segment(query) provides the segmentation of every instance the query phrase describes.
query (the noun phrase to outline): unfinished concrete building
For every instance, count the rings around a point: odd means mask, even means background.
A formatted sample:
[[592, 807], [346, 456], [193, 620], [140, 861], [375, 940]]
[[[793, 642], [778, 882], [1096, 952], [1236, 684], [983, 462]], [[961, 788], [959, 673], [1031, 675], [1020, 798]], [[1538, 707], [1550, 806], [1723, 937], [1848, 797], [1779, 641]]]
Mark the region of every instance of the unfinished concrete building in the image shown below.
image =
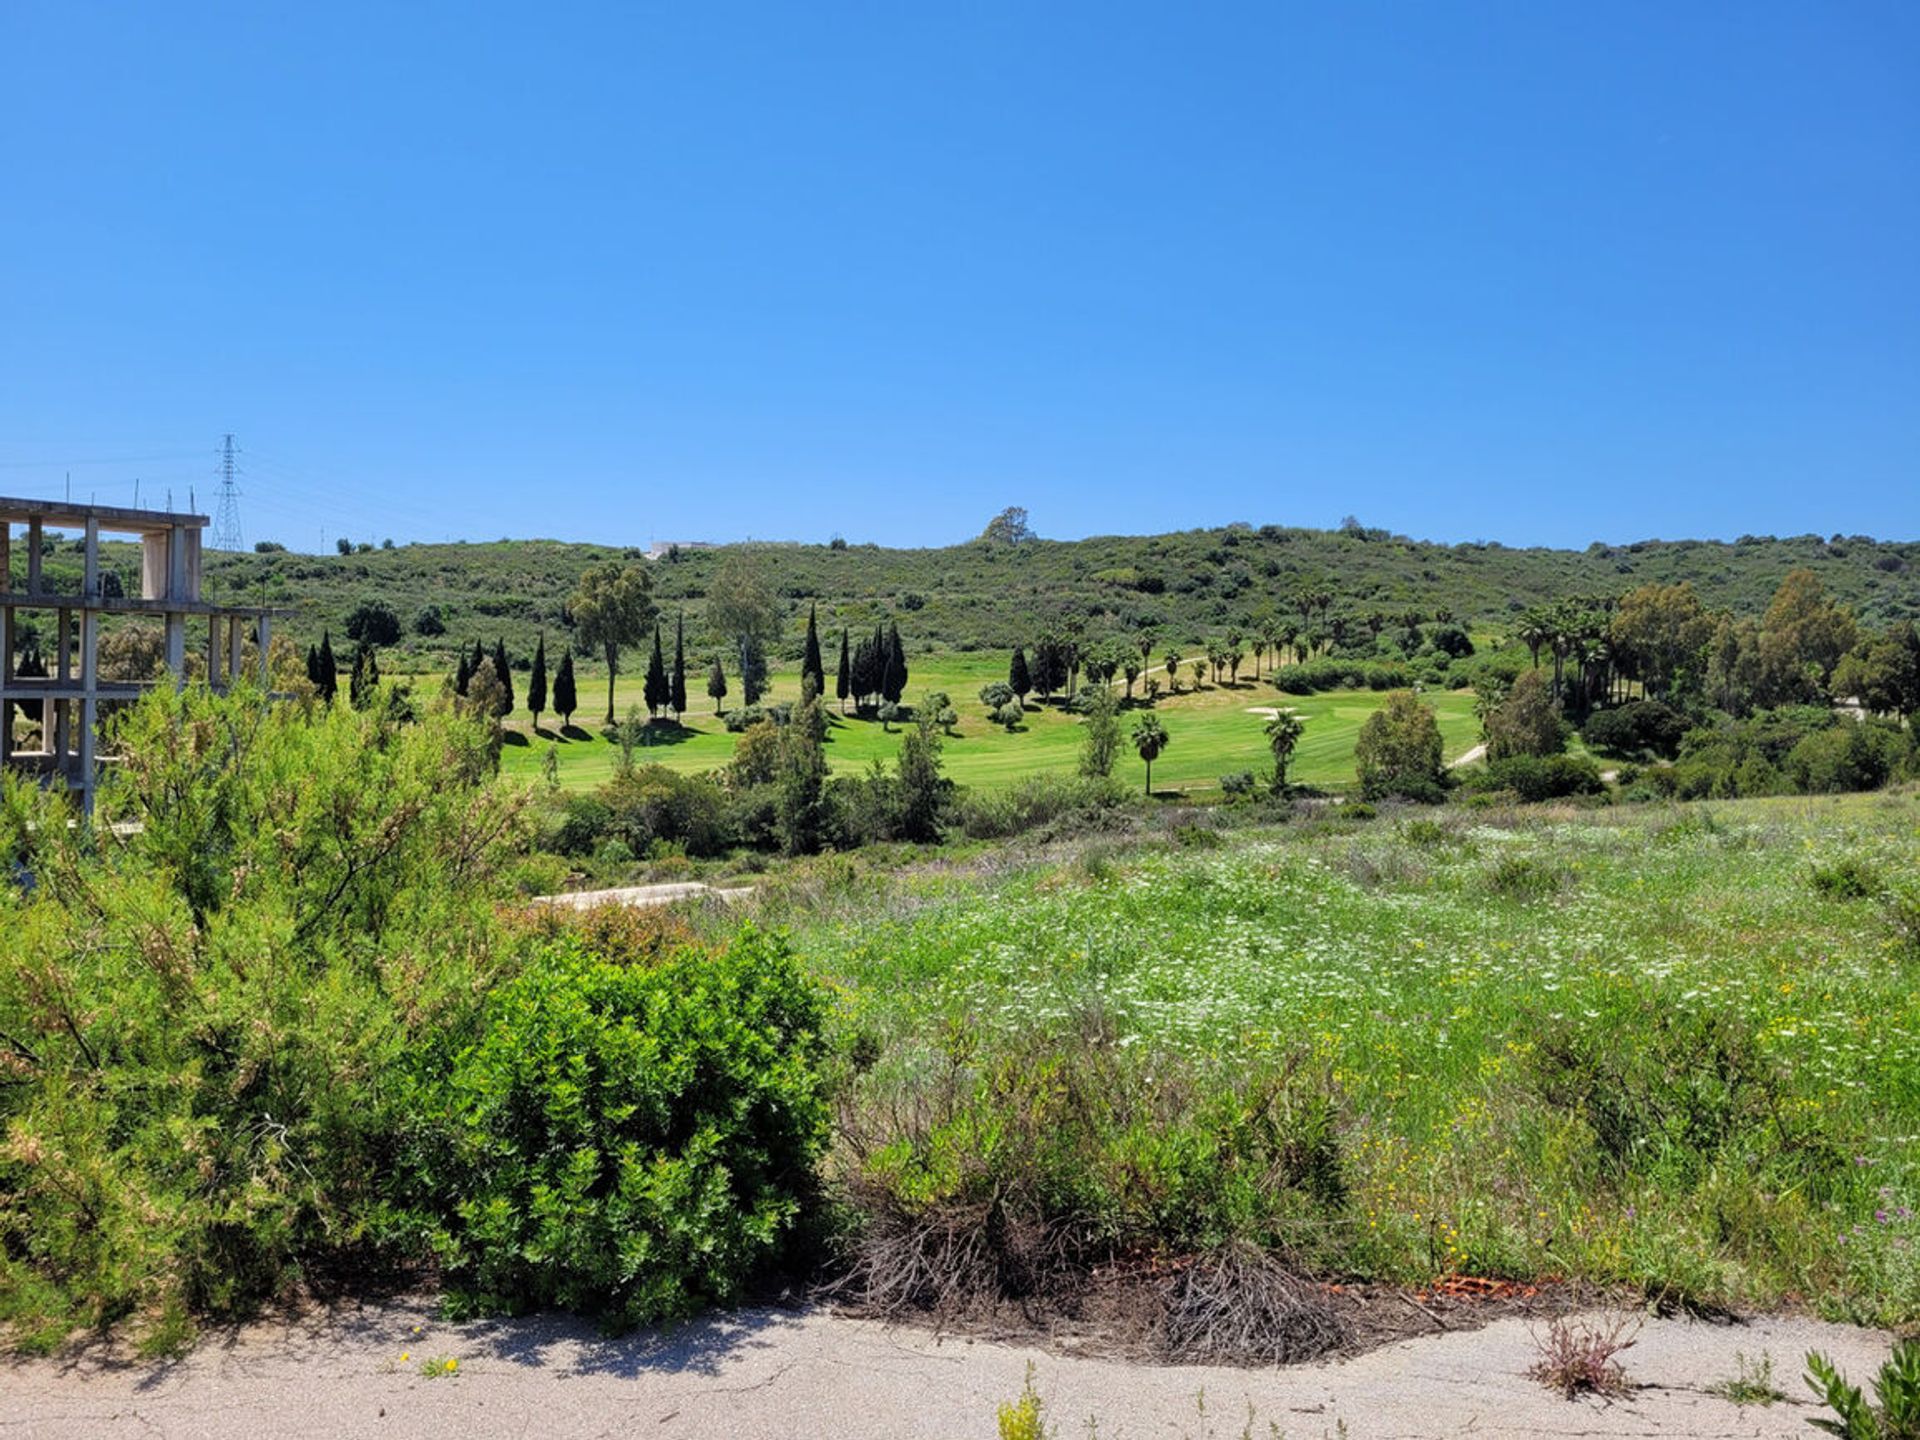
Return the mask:
[[[0, 698], [0, 764], [64, 783], [90, 813], [102, 756], [98, 754], [101, 706], [137, 699], [155, 680], [101, 679], [99, 660], [101, 622], [108, 617], [158, 617], [163, 620], [166, 677], [183, 685], [190, 625], [197, 636], [204, 621], [207, 679], [218, 689], [241, 672], [248, 635], [256, 641], [262, 690], [267, 690], [271, 612], [266, 608], [214, 605], [201, 599], [202, 532], [210, 522], [204, 515], [0, 497]], [[110, 584], [101, 562], [102, 534], [137, 536], [142, 547], [140, 595], [125, 595], [124, 585]], [[49, 530], [77, 533], [84, 567], [77, 583], [56, 588], [48, 583], [43, 562]], [[45, 676], [16, 674], [19, 616], [26, 611], [51, 615], [51, 635], [40, 625]], [[38, 749], [23, 752], [15, 748], [16, 704], [36, 703], [40, 717]], [[25, 552], [23, 565], [12, 555], [18, 527]]]

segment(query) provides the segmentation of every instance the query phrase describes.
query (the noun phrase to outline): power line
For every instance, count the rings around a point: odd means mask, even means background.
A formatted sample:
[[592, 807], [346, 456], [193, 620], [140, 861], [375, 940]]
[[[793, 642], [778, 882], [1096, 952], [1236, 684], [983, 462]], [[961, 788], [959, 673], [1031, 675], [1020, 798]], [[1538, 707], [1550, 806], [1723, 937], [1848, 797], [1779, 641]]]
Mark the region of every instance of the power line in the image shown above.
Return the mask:
[[229, 432], [224, 438], [221, 454], [221, 492], [210, 544], [213, 549], [236, 552], [245, 549], [238, 506], [239, 494], [235, 482], [236, 468], [234, 438]]

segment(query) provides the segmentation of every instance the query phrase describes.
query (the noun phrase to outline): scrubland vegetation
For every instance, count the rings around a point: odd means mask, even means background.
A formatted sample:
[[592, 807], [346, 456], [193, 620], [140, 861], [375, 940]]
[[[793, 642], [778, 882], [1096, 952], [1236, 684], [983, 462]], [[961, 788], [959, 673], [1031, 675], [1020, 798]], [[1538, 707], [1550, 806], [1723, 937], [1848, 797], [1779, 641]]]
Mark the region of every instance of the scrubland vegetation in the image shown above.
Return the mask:
[[[1424, 1286], [1454, 1275], [1598, 1283], [1697, 1311], [1797, 1303], [1876, 1324], [1920, 1322], [1920, 999], [1919, 641], [1904, 620], [1874, 628], [1803, 568], [1785, 575], [1759, 613], [1715, 612], [1685, 583], [1525, 609], [1477, 638], [1447, 613], [1356, 612], [1313, 585], [1218, 631], [1129, 633], [1030, 617], [1011, 650], [919, 653], [897, 615], [822, 626], [835, 605], [798, 606], [756, 557], [716, 558], [695, 626], [661, 603], [679, 561], [610, 560], [580, 577], [563, 631], [520, 672], [507, 641], [462, 638], [451, 674], [394, 675], [399, 606], [363, 600], [343, 634], [272, 656], [276, 698], [166, 687], [116, 716], [98, 816], [78, 823], [62, 797], [9, 778], [0, 826], [10, 868], [0, 912], [0, 1324], [25, 1348], [117, 1323], [165, 1350], [200, 1321], [334, 1286], [433, 1282], [460, 1313], [566, 1306], [623, 1327], [734, 1302], [777, 1277], [883, 1313], [1055, 1312], [1108, 1319], [1119, 1283], [1141, 1344], [1165, 1358], [1295, 1359], [1347, 1342], [1332, 1286]], [[735, 908], [575, 912], [532, 902], [563, 887], [698, 875], [750, 885]], [[133, 671], [154, 659], [130, 625], [108, 647]], [[981, 542], [979, 564], [1019, 566], [1030, 542]], [[1403, 541], [1350, 533], [1337, 543], [1399, 555]], [[1247, 530], [1223, 549], [1295, 544]], [[598, 734], [565, 723], [606, 703]]]
[[1317, 1282], [1424, 1283], [1449, 1273], [1618, 1282], [1695, 1309], [1794, 1302], [1881, 1324], [1920, 1316], [1915, 1206], [1920, 1064], [1920, 821], [1911, 794], [1569, 810], [1329, 806], [1290, 798], [1173, 811], [1078, 781], [1057, 796], [1005, 792], [974, 828], [1034, 831], [1044, 842], [819, 856], [768, 873], [741, 914], [565, 913], [518, 902], [539, 867], [540, 790], [494, 776], [489, 725], [444, 705], [288, 703], [159, 692], [121, 720], [119, 767], [99, 827], [69, 827], [59, 797], [9, 781], [3, 832], [11, 864], [0, 987], [0, 1306], [13, 1344], [46, 1347], [85, 1327], [123, 1321], [157, 1348], [180, 1343], [197, 1320], [333, 1284], [436, 1274], [452, 1306], [471, 1311], [566, 1305], [626, 1325], [734, 1300], [772, 1272], [833, 1280], [841, 1296], [883, 1309], [940, 1309], [1034, 1299], [1072, 1308], [1097, 1270], [1141, 1266], [1162, 1352], [1260, 1358], [1316, 1352], [1341, 1333]]

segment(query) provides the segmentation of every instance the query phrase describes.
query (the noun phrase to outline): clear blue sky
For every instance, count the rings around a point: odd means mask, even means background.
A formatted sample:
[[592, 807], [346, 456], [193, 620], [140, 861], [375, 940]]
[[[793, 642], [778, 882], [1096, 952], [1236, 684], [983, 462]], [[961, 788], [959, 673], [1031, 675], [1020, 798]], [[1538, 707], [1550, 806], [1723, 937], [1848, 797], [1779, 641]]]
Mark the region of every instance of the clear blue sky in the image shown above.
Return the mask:
[[1421, 537], [1583, 544], [1597, 538], [1820, 531], [1920, 537], [1920, 4], [1892, 3], [1120, 4], [122, 4], [0, 3], [0, 492], [88, 492], [105, 501], [210, 495], [220, 432], [243, 446], [246, 534], [312, 549], [334, 537], [797, 538], [945, 544], [1016, 502], [1052, 537], [1245, 521], [1334, 525], [1346, 514]]

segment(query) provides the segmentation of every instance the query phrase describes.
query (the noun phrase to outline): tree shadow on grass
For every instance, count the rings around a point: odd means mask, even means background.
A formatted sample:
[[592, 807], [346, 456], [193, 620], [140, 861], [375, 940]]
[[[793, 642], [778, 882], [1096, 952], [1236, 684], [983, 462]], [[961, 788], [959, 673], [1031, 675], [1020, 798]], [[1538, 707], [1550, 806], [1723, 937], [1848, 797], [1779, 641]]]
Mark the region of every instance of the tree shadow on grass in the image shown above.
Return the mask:
[[590, 732], [580, 726], [573, 724], [565, 724], [558, 729], [559, 739], [570, 742], [586, 741], [590, 742], [594, 738]]
[[701, 733], [676, 721], [662, 719], [651, 722], [642, 727], [637, 748], [642, 750], [664, 746], [678, 745], [697, 737]]

